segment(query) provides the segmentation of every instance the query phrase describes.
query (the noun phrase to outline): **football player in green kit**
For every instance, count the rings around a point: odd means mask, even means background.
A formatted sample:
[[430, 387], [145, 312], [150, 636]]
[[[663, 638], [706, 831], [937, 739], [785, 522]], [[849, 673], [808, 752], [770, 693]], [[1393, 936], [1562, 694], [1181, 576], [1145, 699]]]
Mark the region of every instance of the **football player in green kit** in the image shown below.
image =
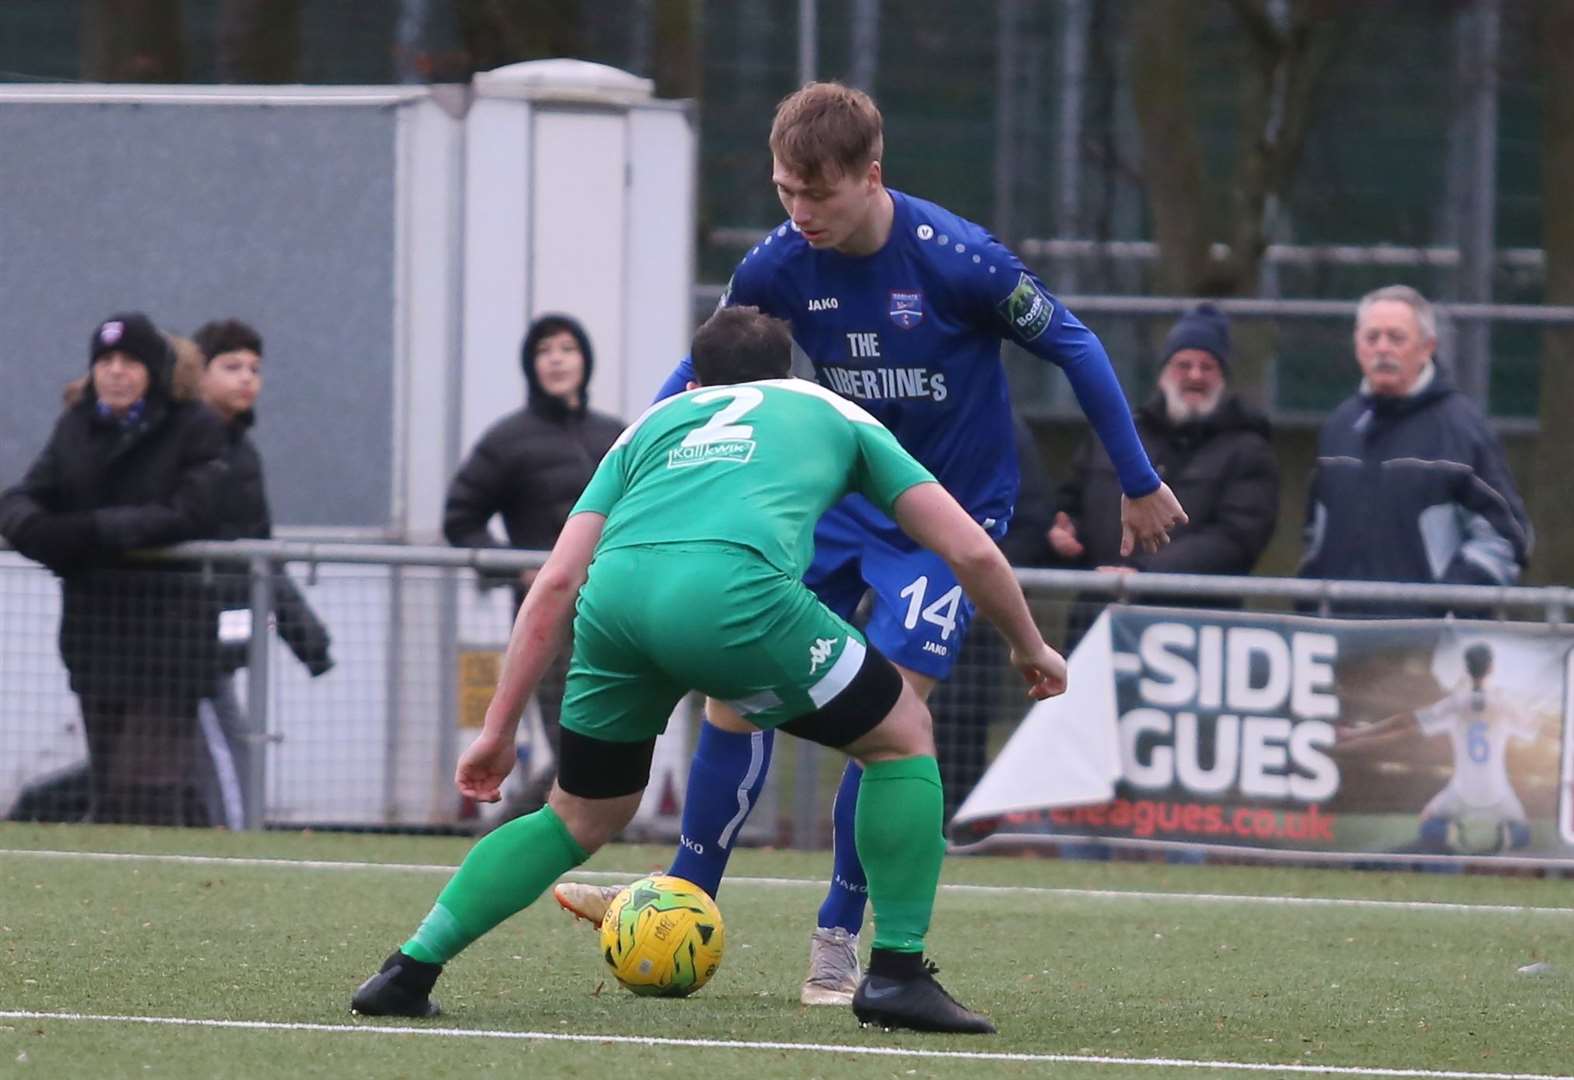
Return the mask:
[[949, 564], [978, 606], [1003, 631], [1032, 697], [1045, 698], [1065, 690], [1066, 663], [1041, 637], [1011, 570], [988, 535], [893, 437], [861, 407], [811, 382], [787, 378], [792, 344], [786, 324], [745, 306], [718, 310], [696, 334], [691, 349], [698, 384], [649, 408], [614, 444], [581, 498], [519, 613], [481, 735], [460, 759], [455, 782], [467, 796], [493, 802], [515, 761], [515, 730], [522, 707], [573, 622], [573, 651], [563, 709], [561, 770], [546, 808], [502, 826], [476, 844], [415, 933], [354, 995], [351, 1008], [368, 1015], [436, 1016], [430, 992], [443, 965], [474, 940], [526, 906], [630, 822], [647, 782], [654, 742], [680, 698], [693, 689], [726, 702], [753, 724], [788, 732], [844, 751], [866, 768], [855, 828], [877, 922], [871, 962], [852, 1004], [861, 1023], [947, 1032], [993, 1033], [988, 1019], [958, 1003], [942, 989], [922, 954], [944, 853], [941, 789], [927, 709], [886, 658], [802, 585], [820, 513], [850, 492], [861, 493]]

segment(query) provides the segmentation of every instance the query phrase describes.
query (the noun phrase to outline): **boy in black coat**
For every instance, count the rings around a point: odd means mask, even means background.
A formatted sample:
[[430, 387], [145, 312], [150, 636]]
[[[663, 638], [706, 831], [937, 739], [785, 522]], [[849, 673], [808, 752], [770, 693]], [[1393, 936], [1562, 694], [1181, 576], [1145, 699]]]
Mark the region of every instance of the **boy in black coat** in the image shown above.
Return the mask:
[[[225, 421], [228, 476], [219, 493], [217, 539], [271, 539], [271, 513], [267, 498], [262, 459], [248, 432], [255, 425], [255, 406], [263, 384], [263, 341], [258, 331], [240, 320], [229, 319], [206, 322], [193, 337], [203, 367], [197, 388], [202, 400]], [[234, 691], [232, 673], [247, 663], [248, 647], [245, 640], [221, 642], [221, 672], [215, 691], [199, 713], [208, 752], [205, 789], [211, 818], [234, 829], [256, 825], [247, 811], [254, 804], [252, 762], [259, 732], [242, 709]], [[272, 575], [273, 617], [279, 636], [314, 678], [332, 669], [329, 633], [288, 574], [281, 568]], [[227, 611], [250, 610], [252, 581], [248, 566], [239, 565], [219, 575], [217, 588], [221, 605]]]
[[[608, 449], [622, 432], [623, 421], [588, 408], [588, 388], [595, 360], [591, 344], [580, 322], [568, 315], [546, 313], [532, 322], [522, 345], [520, 358], [527, 385], [526, 405], [501, 418], [486, 431], [460, 467], [449, 487], [444, 512], [444, 535], [454, 547], [502, 547], [487, 528], [494, 514], [502, 519], [510, 548], [545, 551], [552, 548], [569, 514]], [[557, 724], [567, 667], [566, 649], [537, 692], [544, 730], [556, 751]], [[544, 803], [553, 776], [543, 775], [504, 812], [509, 816], [534, 810]], [[503, 579], [513, 586], [517, 608], [535, 572], [529, 569], [517, 578]], [[503, 583], [494, 576], [487, 585]]]

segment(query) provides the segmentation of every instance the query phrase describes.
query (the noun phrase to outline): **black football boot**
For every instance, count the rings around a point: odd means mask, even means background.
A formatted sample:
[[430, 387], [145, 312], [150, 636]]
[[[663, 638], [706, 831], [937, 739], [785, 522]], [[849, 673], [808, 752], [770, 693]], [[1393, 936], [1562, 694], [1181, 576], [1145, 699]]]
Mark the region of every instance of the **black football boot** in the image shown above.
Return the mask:
[[878, 950], [853, 997], [852, 1007], [860, 1025], [928, 1032], [975, 1034], [994, 1034], [997, 1030], [987, 1017], [963, 1006], [948, 994], [934, 977], [938, 969], [932, 961], [922, 961], [920, 954], [885, 954], [903, 958], [903, 962], [895, 965], [881, 964], [883, 950]]
[[387, 959], [378, 972], [362, 983], [353, 996], [351, 1006], [353, 1012], [367, 1016], [400, 1016], [429, 1019], [440, 1014], [440, 1006], [429, 996], [443, 965], [421, 962], [397, 951]]

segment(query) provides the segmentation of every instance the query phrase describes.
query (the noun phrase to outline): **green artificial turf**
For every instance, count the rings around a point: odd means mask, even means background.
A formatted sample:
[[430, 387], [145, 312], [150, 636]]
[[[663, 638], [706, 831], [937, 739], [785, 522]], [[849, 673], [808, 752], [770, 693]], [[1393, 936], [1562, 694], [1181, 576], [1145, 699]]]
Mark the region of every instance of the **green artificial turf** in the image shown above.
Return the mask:
[[[451, 965], [436, 989], [446, 1014], [434, 1022], [363, 1020], [347, 1014], [348, 995], [421, 918], [468, 843], [449, 838], [197, 832], [0, 825], [0, 1011], [332, 1026], [354, 1030], [154, 1026], [119, 1020], [0, 1017], [0, 1076], [199, 1077], [681, 1076], [686, 1077], [1196, 1077], [1218, 1070], [1157, 1064], [1151, 1059], [1558, 1075], [1574, 1072], [1574, 1024], [1569, 1023], [1574, 897], [1568, 884], [1530, 879], [1265, 868], [1066, 863], [1033, 859], [951, 858], [946, 875], [942, 891], [930, 944], [948, 989], [995, 1019], [1002, 1034], [987, 1039], [862, 1032], [845, 1009], [804, 1009], [796, 1001], [825, 855], [740, 851], [719, 900], [728, 924], [728, 952], [715, 981], [687, 1001], [635, 999], [605, 976], [591, 932], [546, 901], [514, 918]], [[607, 848], [584, 869], [633, 875], [664, 865], [665, 848]], [[1476, 905], [1472, 908], [1286, 904], [1246, 897], [1318, 897]], [[224, 860], [90, 859], [18, 853], [20, 849], [204, 856]], [[793, 1044], [794, 1048], [614, 1043], [593, 1037]], [[1019, 1061], [922, 1056], [939, 1050], [1027, 1055]], [[859, 1055], [808, 1046], [914, 1050], [915, 1056]], [[469, 1035], [376, 1032], [391, 1026], [461, 1029]], [[1114, 1063], [1045, 1059], [1044, 1055], [1132, 1059]], [[1517, 969], [1540, 960], [1551, 971], [1527, 976]], [[588, 1042], [549, 1041], [545, 1034], [591, 1036]], [[306, 866], [305, 859], [367, 864]]]

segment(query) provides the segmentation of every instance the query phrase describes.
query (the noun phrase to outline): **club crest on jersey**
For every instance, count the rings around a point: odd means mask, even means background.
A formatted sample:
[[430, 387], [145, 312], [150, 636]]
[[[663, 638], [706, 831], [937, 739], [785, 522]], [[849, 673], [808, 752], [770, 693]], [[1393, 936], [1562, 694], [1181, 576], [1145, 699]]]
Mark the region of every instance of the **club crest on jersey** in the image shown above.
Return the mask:
[[924, 316], [922, 291], [900, 291], [892, 290], [890, 294], [889, 315], [891, 319], [900, 329], [910, 330], [918, 326]]

